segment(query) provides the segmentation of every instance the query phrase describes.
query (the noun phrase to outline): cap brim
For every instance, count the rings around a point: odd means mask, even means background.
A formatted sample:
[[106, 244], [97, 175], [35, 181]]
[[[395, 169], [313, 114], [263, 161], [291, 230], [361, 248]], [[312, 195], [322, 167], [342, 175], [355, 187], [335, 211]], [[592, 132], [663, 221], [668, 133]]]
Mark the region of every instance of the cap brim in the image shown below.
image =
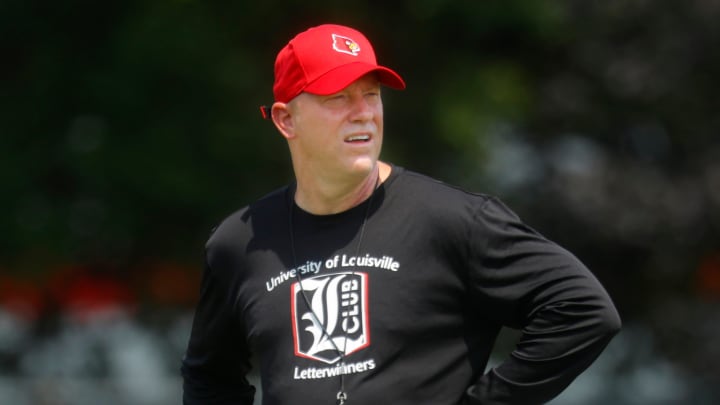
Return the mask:
[[394, 71], [386, 67], [358, 62], [340, 66], [326, 73], [307, 85], [303, 91], [313, 94], [320, 95], [328, 95], [336, 93], [347, 87], [353, 82], [365, 75], [369, 73], [376, 73], [380, 83], [394, 89], [403, 90], [406, 86], [404, 80]]

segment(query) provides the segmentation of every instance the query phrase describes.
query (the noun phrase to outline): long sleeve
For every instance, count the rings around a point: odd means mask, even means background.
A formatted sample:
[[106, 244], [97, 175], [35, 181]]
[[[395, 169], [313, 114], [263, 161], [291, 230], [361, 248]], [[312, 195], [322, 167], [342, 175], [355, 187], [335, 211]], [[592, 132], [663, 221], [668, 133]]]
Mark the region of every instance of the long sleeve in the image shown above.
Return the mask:
[[242, 325], [238, 316], [234, 314], [234, 301], [233, 286], [235, 282], [227, 262], [216, 250], [208, 249], [206, 253], [206, 264], [202, 279], [200, 298], [196, 311], [188, 347], [182, 362], [181, 370], [183, 378], [183, 404], [188, 405], [252, 405], [254, 396], [255, 388], [249, 384], [246, 376], [250, 368], [250, 354], [246, 344]]
[[556, 396], [593, 362], [620, 328], [620, 318], [609, 296], [599, 282], [583, 264], [569, 252], [543, 237], [521, 222], [516, 215], [497, 200], [491, 198], [477, 212], [475, 225], [469, 237], [473, 244], [469, 252], [471, 267], [469, 277], [470, 288], [479, 312], [484, 316], [506, 326], [522, 330], [521, 338], [515, 349], [505, 361], [485, 374], [467, 390], [467, 404], [537, 404], [546, 402]]

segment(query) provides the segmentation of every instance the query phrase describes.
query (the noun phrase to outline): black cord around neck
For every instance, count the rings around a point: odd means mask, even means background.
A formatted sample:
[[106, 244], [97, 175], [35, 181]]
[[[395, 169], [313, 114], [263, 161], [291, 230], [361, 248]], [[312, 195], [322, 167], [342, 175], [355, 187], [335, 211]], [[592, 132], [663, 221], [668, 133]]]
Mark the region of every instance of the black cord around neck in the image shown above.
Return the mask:
[[[306, 305], [317, 324], [321, 326], [323, 335], [329, 340], [333, 347], [340, 357], [340, 361], [344, 366], [347, 347], [347, 333], [345, 336], [342, 350], [337, 346], [324, 325], [320, 322], [318, 317], [312, 307], [303, 287], [302, 279], [299, 271], [295, 271], [295, 277], [297, 280], [301, 295]], [[295, 242], [294, 231], [294, 197], [289, 194], [288, 201], [289, 239], [292, 258], [294, 267], [297, 268], [298, 264]], [[373, 200], [380, 182], [379, 172], [372, 192], [367, 200], [367, 204], [361, 225], [355, 254], [359, 256], [362, 243]], [[340, 388], [336, 396], [338, 405], [345, 405], [348, 397], [345, 388], [345, 373], [340, 371]], [[354, 276], [355, 272], [354, 268], [350, 274]], [[288, 193], [291, 194], [291, 189], [288, 187]]]

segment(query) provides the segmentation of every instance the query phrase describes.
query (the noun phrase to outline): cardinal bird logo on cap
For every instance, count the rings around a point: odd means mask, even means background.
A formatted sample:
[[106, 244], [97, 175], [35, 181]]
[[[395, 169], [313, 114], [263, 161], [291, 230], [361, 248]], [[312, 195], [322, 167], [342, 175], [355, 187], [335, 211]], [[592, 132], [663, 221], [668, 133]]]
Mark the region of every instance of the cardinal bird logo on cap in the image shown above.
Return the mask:
[[357, 56], [360, 51], [360, 47], [355, 41], [350, 38], [336, 34], [332, 34], [333, 42], [333, 49], [338, 52], [349, 54], [353, 56]]

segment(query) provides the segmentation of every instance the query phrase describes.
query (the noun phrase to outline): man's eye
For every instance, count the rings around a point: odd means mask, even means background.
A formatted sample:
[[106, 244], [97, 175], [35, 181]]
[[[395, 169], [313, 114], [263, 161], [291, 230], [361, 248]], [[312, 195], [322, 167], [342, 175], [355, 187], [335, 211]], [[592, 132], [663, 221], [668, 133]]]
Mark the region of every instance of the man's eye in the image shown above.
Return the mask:
[[346, 99], [345, 95], [339, 94], [341, 95], [336, 95], [328, 97], [326, 100], [326, 102], [337, 104], [342, 102]]

